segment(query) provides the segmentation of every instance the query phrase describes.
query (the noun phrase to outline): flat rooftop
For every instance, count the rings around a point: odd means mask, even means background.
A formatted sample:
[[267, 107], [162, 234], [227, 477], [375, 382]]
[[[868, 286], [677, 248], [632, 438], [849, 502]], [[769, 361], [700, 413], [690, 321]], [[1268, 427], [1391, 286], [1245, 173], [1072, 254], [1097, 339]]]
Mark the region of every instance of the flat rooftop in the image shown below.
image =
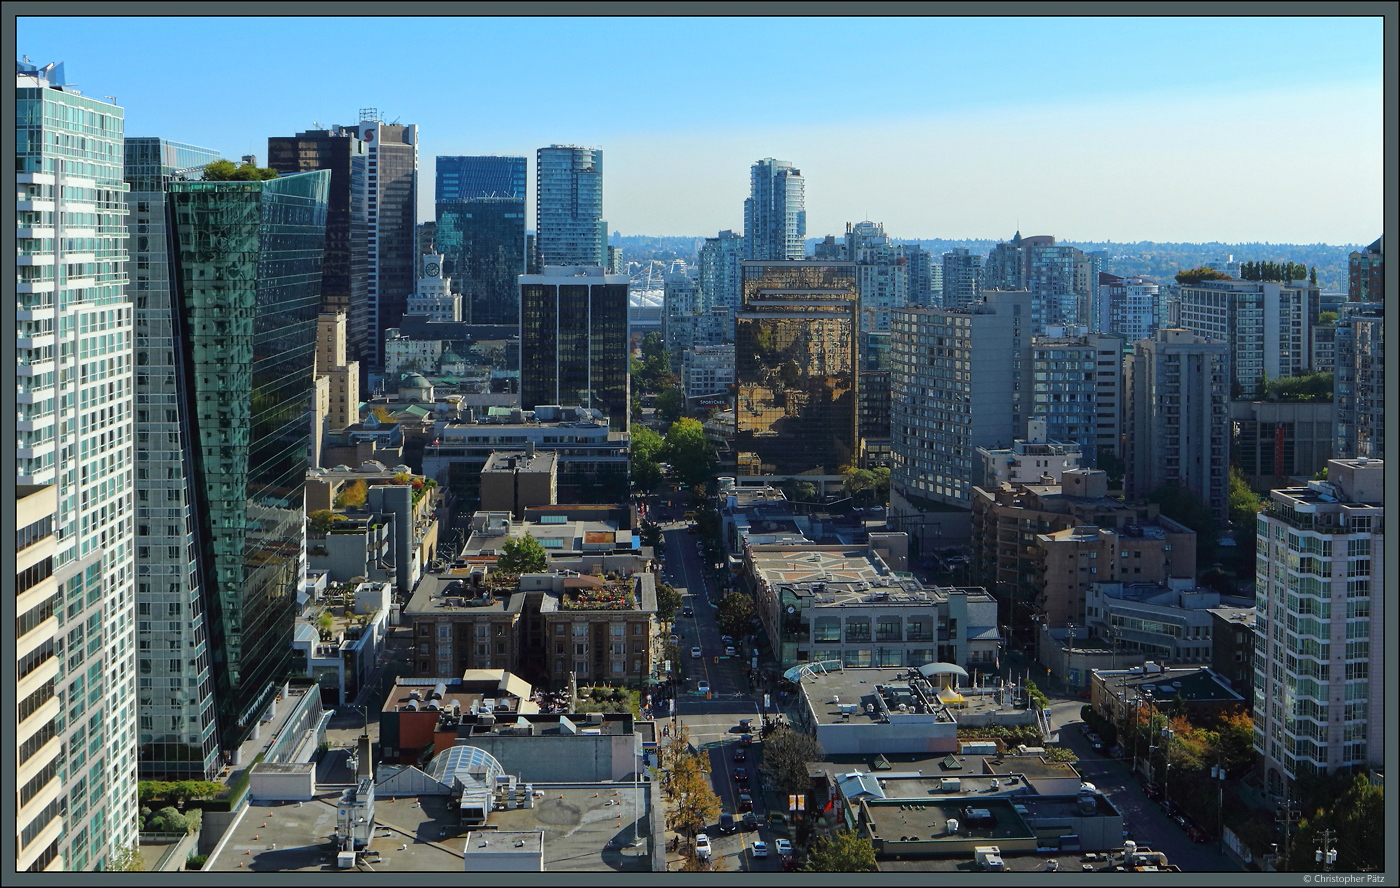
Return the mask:
[[[871, 724], [880, 722], [887, 712], [892, 722], [907, 716], [926, 720], [931, 713], [938, 722], [957, 722], [959, 714], [979, 714], [1018, 710], [1011, 702], [998, 702], [992, 688], [978, 689], [960, 685], [956, 695], [945, 692], [940, 698], [940, 687], [907, 668], [849, 668], [804, 677], [801, 683], [802, 691], [818, 724]], [[846, 719], [841, 707], [855, 704], [856, 708]], [[877, 693], [883, 702], [877, 701]]]
[[1244, 698], [1224, 683], [1222, 679], [1207, 667], [1200, 667], [1180, 669], [1165, 669], [1159, 672], [1144, 674], [1141, 666], [1130, 670], [1095, 670], [1107, 687], [1115, 692], [1121, 689], [1131, 689], [1143, 694], [1150, 694], [1157, 700], [1175, 700], [1178, 696], [1187, 702], [1243, 702]]
[[[534, 807], [494, 811], [488, 817], [486, 832], [542, 832], [546, 871], [609, 872], [652, 871], [650, 783], [600, 784], [538, 787]], [[217, 854], [206, 862], [205, 870], [224, 871], [319, 872], [337, 870], [334, 838], [339, 788], [305, 802], [252, 802], [226, 835]], [[380, 860], [361, 866], [367, 872], [464, 872], [467, 832], [481, 833], [481, 827], [461, 827], [456, 809], [448, 807], [448, 795], [375, 799], [375, 833], [369, 849], [380, 852]], [[634, 826], [642, 844], [633, 847]]]

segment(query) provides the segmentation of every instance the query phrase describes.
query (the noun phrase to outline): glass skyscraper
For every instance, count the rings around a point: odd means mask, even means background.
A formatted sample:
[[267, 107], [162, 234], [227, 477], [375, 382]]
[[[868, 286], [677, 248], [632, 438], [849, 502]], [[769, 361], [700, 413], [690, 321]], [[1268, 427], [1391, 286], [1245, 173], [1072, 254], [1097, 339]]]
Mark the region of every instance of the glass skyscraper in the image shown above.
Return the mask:
[[[201, 587], [220, 744], [237, 765], [236, 752], [292, 669], [291, 649], [304, 525], [304, 482], [310, 448], [314, 356], [330, 174], [319, 170], [260, 182], [173, 182], [169, 184], [174, 332], [178, 355], [176, 373], [193, 508], [191, 554]], [[155, 665], [142, 659], [141, 676], [154, 675]]]
[[605, 275], [599, 266], [547, 267], [545, 274], [522, 276], [520, 282], [521, 407], [529, 411], [539, 405], [581, 406], [603, 411], [614, 431], [628, 432], [630, 425], [630, 371], [628, 297], [628, 278], [620, 275]]
[[536, 196], [536, 248], [538, 253], [537, 268], [549, 266], [606, 266], [606, 223], [603, 217], [602, 150], [555, 145], [537, 151]]
[[35, 631], [27, 632], [16, 685], [19, 707], [36, 706], [55, 717], [15, 750], [18, 772], [28, 775], [38, 761], [49, 760], [15, 790], [27, 819], [15, 824], [20, 861], [26, 868], [109, 869], [117, 851], [137, 844], [135, 549], [133, 519], [134, 318], [128, 291], [127, 230], [123, 162], [124, 110], [108, 101], [84, 96], [64, 82], [62, 65], [17, 64], [16, 115], [17, 376], [16, 479], [19, 488], [52, 487], [52, 555], [39, 561], [52, 593], [17, 617], [17, 627], [37, 620]]
[[290, 137], [268, 137], [268, 166], [283, 175], [318, 170], [331, 170], [322, 289], [322, 311], [344, 313], [347, 317], [347, 356], [349, 361], [363, 361], [362, 367], [368, 367], [373, 348], [370, 322], [368, 224], [368, 196], [369, 150], [356, 127], [336, 126], [326, 130], [309, 130]]
[[474, 324], [515, 324], [519, 322], [519, 299], [518, 276], [525, 272], [525, 200], [522, 196], [479, 196], [437, 202], [436, 248], [444, 255], [444, 275], [452, 279], [454, 290], [463, 296], [464, 320]]
[[807, 474], [834, 476], [859, 455], [857, 336], [859, 300], [857, 265], [853, 262], [743, 261], [743, 306], [736, 318], [735, 351], [737, 393], [735, 446], [740, 474], [796, 475]]
[[189, 542], [194, 518], [184, 455], [187, 443], [176, 379], [177, 366], [165, 206], [168, 183], [195, 173], [221, 156], [217, 151], [157, 138], [145, 137], [125, 140], [125, 177], [130, 190], [127, 195], [136, 337], [136, 411], [137, 647], [143, 672], [138, 676], [139, 768], [141, 779], [215, 779], [220, 765], [201, 585]]
[[486, 197], [526, 197], [527, 158], [518, 156], [437, 156], [435, 200], [439, 202]]

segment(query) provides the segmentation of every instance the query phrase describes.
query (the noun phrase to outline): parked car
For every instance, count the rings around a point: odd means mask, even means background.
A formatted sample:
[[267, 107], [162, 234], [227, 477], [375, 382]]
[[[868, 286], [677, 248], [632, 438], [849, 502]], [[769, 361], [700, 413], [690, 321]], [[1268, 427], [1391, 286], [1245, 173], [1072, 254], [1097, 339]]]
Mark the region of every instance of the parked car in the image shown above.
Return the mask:
[[698, 683], [697, 688], [700, 693], [705, 694], [710, 692], [711, 688], [707, 680], [702, 679]]
[[730, 635], [725, 635], [721, 637], [721, 642], [726, 646], [734, 646], [734, 640]]
[[737, 656], [737, 650], [732, 646], [727, 646], [725, 649], [726, 656], [732, 657]]
[[753, 856], [756, 858], [768, 856], [768, 849], [767, 844], [763, 841], [757, 839], [752, 846]]
[[778, 854], [784, 855], [791, 854], [792, 848], [790, 841], [783, 838], [779, 838], [775, 840], [775, 849]]
[[678, 644], [680, 639], [679, 635], [676, 633], [671, 633], [669, 637], [670, 643], [674, 644]]
[[711, 853], [711, 846], [709, 838], [706, 833], [699, 833], [695, 839], [695, 845], [697, 856], [702, 860], [709, 860]]

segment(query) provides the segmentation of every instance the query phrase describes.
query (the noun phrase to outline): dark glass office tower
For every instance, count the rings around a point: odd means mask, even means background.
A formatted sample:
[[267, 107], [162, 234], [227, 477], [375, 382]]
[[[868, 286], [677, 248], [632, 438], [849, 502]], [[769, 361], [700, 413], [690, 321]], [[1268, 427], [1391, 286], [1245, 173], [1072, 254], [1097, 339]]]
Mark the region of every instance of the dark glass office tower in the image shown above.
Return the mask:
[[437, 156], [436, 161], [436, 180], [435, 201], [440, 202], [491, 196], [525, 198], [528, 158], [513, 156]]
[[736, 449], [739, 474], [792, 475], [805, 474], [836, 475], [858, 455], [858, 369], [857, 364], [858, 270], [855, 262], [747, 261], [742, 263], [743, 307], [736, 317]]
[[[215, 779], [221, 766], [208, 638], [198, 573], [189, 557], [189, 531], [196, 509], [187, 475], [185, 429], [180, 419], [165, 203], [170, 182], [198, 176], [202, 167], [221, 158], [217, 151], [157, 138], [143, 137], [125, 139], [129, 245], [136, 299], [136, 503], [137, 561], [138, 733], [139, 775], [144, 780]], [[182, 656], [165, 656], [178, 649]]]
[[482, 196], [437, 202], [436, 248], [444, 255], [444, 275], [451, 278], [454, 291], [463, 295], [464, 320], [476, 324], [516, 324], [519, 319], [519, 293], [518, 276], [525, 273], [525, 201], [523, 195], [519, 197]]
[[331, 175], [326, 230], [326, 247], [321, 294], [322, 311], [344, 313], [347, 317], [347, 358], [367, 369], [372, 349], [368, 287], [369, 270], [367, 196], [369, 154], [357, 127], [334, 126], [329, 129], [305, 131], [292, 137], [269, 137], [268, 142], [268, 165], [283, 175], [318, 170], [329, 170]]
[[630, 394], [628, 280], [625, 275], [605, 275], [602, 268], [596, 266], [548, 267], [543, 274], [520, 277], [521, 407], [528, 410], [540, 405], [582, 406], [604, 411], [614, 432], [630, 430]]
[[203, 596], [221, 747], [231, 753], [248, 735], [279, 684], [291, 673], [291, 647], [304, 525], [304, 480], [310, 447], [314, 352], [331, 172], [319, 171], [256, 182], [171, 182], [167, 204], [177, 384], [193, 508], [192, 547]]
[[368, 298], [370, 310], [371, 355], [360, 360], [374, 371], [383, 371], [385, 330], [399, 326], [406, 311], [408, 298], [415, 290], [417, 278], [416, 225], [417, 179], [418, 175], [417, 126], [382, 123], [375, 109], [362, 109], [359, 133], [369, 155], [367, 181], [368, 199]]

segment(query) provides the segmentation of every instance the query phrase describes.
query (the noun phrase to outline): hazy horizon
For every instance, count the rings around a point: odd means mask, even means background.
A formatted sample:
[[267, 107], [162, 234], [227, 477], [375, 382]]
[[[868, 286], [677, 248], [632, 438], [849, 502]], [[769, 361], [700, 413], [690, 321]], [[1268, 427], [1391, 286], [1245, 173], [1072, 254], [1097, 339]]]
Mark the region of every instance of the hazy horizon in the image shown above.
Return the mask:
[[[897, 239], [943, 238], [946, 231], [1052, 234], [1067, 242], [1368, 244], [1383, 230], [1383, 41], [1381, 17], [751, 17], [472, 18], [19, 16], [15, 47], [38, 65], [59, 61], [84, 95], [113, 97], [125, 110], [127, 135], [161, 137], [266, 160], [267, 138], [355, 120], [360, 107], [420, 127], [419, 221], [431, 219], [436, 155], [505, 154], [531, 158], [539, 147], [557, 143], [597, 146], [604, 154], [604, 215], [610, 232], [696, 231], [696, 238], [741, 228], [751, 163], [767, 156], [790, 161], [804, 173], [809, 237], [843, 233], [845, 224], [869, 218]], [[526, 213], [533, 228], [533, 192]]]

